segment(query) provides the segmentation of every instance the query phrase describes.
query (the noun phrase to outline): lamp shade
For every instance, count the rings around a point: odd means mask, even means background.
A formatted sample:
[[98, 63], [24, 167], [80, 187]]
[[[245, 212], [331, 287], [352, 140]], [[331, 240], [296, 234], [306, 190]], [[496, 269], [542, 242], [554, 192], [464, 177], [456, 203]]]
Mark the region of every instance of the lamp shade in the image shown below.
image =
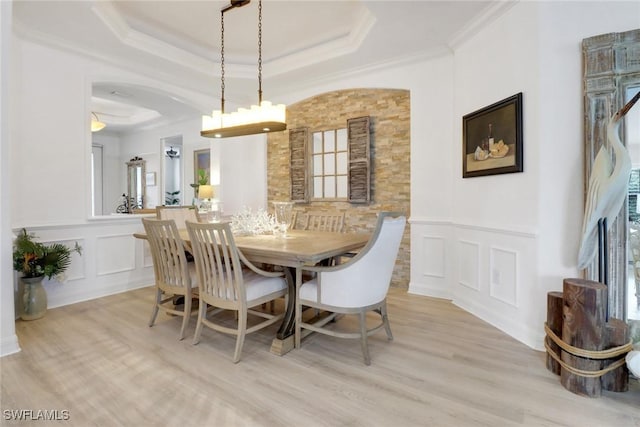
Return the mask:
[[106, 127], [106, 124], [100, 121], [95, 113], [91, 112], [91, 130], [92, 132], [96, 132], [101, 130]]
[[198, 188], [198, 198], [203, 199], [212, 199], [214, 194], [212, 185], [200, 185]]

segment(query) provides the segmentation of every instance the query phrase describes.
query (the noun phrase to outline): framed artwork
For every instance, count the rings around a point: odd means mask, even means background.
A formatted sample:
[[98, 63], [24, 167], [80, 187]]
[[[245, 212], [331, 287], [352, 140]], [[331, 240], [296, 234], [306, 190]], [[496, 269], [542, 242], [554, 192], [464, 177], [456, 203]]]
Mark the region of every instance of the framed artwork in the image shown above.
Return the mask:
[[156, 184], [156, 172], [147, 172], [145, 178], [147, 187], [148, 186], [155, 186]]
[[199, 174], [199, 170], [203, 170], [206, 175], [207, 183], [208, 185], [210, 182], [210, 149], [203, 149], [201, 150], [194, 150], [194, 183], [198, 184], [200, 180]]
[[463, 165], [463, 178], [518, 172], [523, 172], [522, 105], [522, 92], [474, 112], [468, 114], [463, 117], [463, 145], [462, 149]]

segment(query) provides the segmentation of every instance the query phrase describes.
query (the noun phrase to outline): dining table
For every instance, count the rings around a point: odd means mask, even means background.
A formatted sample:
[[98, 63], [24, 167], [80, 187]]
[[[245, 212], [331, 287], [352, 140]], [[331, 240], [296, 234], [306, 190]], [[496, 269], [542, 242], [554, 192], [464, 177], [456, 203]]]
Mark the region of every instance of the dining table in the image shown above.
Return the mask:
[[[350, 232], [344, 233], [302, 230], [287, 230], [286, 235], [278, 235], [270, 233], [260, 234], [242, 234], [234, 235], [236, 246], [245, 256], [251, 262], [283, 267], [286, 273], [288, 288], [288, 295], [284, 318], [272, 343], [270, 351], [274, 354], [283, 355], [294, 348], [295, 314], [296, 288], [302, 284], [302, 267], [306, 266], [315, 265], [324, 260], [330, 259], [360, 249], [366, 245], [370, 237], [369, 233]], [[188, 249], [190, 243], [189, 235], [186, 229], [180, 229], [179, 233]], [[146, 233], [135, 233], [133, 237], [146, 239]]]

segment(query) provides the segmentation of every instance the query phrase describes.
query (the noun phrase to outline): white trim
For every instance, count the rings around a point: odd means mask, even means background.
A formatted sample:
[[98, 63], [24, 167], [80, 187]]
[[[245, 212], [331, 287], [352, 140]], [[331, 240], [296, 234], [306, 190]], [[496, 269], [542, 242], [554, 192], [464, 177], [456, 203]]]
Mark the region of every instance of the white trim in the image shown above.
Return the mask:
[[0, 344], [0, 357], [2, 357], [17, 353], [21, 351], [18, 340], [17, 335], [13, 335], [8, 337], [2, 337]]
[[509, 229], [502, 226], [493, 226], [477, 225], [462, 223], [457, 223], [452, 221], [441, 219], [432, 219], [425, 217], [411, 217], [409, 223], [413, 225], [440, 226], [450, 226], [455, 228], [472, 230], [484, 232], [504, 234], [519, 237], [532, 238], [536, 238], [540, 235], [537, 229], [530, 229], [522, 228], [518, 229], [514, 228]]

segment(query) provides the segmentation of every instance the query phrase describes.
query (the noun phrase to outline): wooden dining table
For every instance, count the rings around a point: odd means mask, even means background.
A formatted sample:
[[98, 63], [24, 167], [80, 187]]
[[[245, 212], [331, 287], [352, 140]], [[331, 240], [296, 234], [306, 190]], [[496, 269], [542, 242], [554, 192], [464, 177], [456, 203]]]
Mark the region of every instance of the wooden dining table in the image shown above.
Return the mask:
[[[288, 291], [288, 302], [283, 321], [272, 343], [271, 352], [281, 356], [294, 348], [295, 307], [296, 287], [302, 285], [302, 267], [316, 264], [324, 260], [344, 254], [361, 248], [366, 245], [370, 237], [369, 233], [343, 233], [297, 230], [288, 230], [285, 237], [272, 234], [240, 235], [234, 236], [237, 247], [251, 262], [269, 264], [283, 267], [287, 273]], [[191, 243], [186, 229], [179, 231], [187, 246]], [[134, 237], [146, 239], [146, 235], [142, 233], [135, 233]]]

